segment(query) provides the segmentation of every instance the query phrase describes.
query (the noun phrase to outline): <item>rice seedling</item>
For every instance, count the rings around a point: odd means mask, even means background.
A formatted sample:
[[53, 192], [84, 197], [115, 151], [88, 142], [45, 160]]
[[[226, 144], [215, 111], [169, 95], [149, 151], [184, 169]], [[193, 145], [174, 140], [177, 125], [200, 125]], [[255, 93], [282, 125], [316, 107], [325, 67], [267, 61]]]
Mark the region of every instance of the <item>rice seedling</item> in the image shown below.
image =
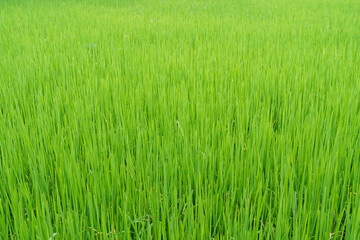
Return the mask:
[[231, 1], [212, 0], [180, 1], [150, 0], [146, 1], [82, 0], [51, 1], [39, 0], [2, 0], [0, 4], [0, 239], [351, 239], [360, 239], [360, 2], [353, 0], [285, 0]]

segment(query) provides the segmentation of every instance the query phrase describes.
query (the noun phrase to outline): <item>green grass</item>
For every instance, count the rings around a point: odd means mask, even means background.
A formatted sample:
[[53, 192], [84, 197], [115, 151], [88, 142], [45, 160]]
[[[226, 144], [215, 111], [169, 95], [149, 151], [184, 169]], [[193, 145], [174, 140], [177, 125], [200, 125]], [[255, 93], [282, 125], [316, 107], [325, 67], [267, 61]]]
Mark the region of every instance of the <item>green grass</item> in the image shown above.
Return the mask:
[[1, 0], [0, 5], [0, 239], [309, 239], [360, 239], [360, 2], [356, 0], [278, 0], [140, 1], [71, 1]]

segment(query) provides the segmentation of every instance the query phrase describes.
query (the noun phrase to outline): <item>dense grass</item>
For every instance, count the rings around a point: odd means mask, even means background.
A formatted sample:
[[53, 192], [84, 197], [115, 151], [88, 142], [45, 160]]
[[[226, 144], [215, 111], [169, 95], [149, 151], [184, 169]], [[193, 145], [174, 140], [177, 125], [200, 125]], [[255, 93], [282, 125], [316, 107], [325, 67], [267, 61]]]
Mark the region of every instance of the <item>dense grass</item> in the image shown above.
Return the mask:
[[339, 0], [179, 1], [70, 1], [2, 0], [0, 4], [0, 239], [301, 239], [360, 239], [360, 2]]

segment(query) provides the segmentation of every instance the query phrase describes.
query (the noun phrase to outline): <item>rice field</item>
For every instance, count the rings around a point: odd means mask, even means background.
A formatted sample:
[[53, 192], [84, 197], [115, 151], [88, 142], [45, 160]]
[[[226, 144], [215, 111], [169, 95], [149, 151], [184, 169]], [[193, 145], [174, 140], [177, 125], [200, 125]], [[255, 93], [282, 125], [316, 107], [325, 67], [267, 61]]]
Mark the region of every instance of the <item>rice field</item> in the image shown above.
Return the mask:
[[1, 0], [0, 5], [0, 239], [315, 239], [360, 239], [360, 2], [356, 0], [194, 0], [88, 0]]

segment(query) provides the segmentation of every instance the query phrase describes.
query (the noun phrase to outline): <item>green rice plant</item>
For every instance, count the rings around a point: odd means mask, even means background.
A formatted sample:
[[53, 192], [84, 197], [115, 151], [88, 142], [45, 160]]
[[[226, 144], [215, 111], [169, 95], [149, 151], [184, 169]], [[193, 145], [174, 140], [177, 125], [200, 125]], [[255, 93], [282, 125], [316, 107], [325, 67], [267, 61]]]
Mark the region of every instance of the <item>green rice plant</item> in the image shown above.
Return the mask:
[[84, 0], [2, 0], [0, 4], [0, 239], [317, 239], [360, 239], [360, 2], [353, 0], [268, 0], [249, 1], [215, 0], [178, 1], [152, 0], [145, 1]]

